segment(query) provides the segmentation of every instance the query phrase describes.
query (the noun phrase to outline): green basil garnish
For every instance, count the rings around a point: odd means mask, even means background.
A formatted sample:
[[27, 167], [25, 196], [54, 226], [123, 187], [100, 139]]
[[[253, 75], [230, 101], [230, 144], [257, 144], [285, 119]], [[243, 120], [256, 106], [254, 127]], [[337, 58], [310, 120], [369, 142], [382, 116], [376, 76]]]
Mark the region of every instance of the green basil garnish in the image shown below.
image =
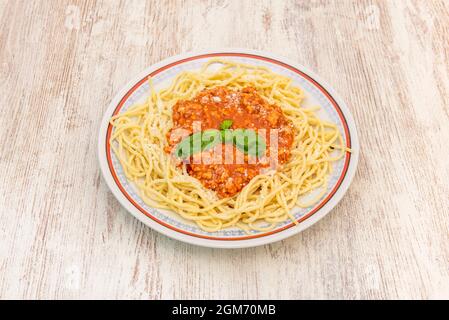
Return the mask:
[[211, 129], [195, 133], [183, 139], [178, 145], [175, 150], [175, 155], [180, 158], [187, 158], [199, 152], [208, 150], [220, 143], [232, 143], [239, 149], [246, 154], [259, 157], [264, 156], [266, 149], [266, 144], [264, 138], [257, 134], [256, 130], [250, 129], [237, 129], [233, 130], [229, 129], [232, 125], [232, 120], [224, 120], [220, 126], [221, 130]]
[[217, 144], [221, 142], [221, 135], [219, 130], [212, 129], [198, 132], [197, 132], [183, 139], [177, 146], [175, 153], [177, 157], [182, 158], [186, 158], [191, 156], [199, 152], [207, 150], [213, 147]]
[[234, 138], [233, 142], [236, 146], [238, 148], [245, 153], [254, 156], [260, 157], [264, 155], [266, 149], [266, 145], [265, 140], [252, 129], [236, 129], [233, 134]]
[[236, 130], [225, 129], [227, 130], [220, 130], [221, 135], [221, 139], [222, 143], [233, 143], [234, 141], [234, 131]]
[[229, 129], [232, 125], [233, 124], [233, 120], [229, 119], [222, 121], [222, 123], [220, 125], [220, 129], [223, 130]]

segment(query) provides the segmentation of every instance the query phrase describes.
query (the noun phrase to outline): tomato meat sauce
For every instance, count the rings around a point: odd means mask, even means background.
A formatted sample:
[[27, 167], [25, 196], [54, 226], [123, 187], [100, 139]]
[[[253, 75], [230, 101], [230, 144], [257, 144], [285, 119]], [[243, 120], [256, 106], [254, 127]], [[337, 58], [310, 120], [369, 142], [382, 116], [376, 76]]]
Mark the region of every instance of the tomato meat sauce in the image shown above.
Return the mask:
[[[232, 129], [252, 129], [259, 133], [264, 132], [267, 149], [264, 156], [258, 158], [250, 156], [237, 148], [232, 144], [219, 144], [213, 148], [192, 156], [187, 163], [187, 170], [190, 175], [196, 178], [207, 188], [215, 191], [220, 198], [232, 197], [239, 192], [257, 175], [264, 169], [270, 168], [274, 162], [269, 158], [277, 148], [277, 164], [283, 164], [289, 160], [294, 136], [293, 123], [284, 115], [280, 107], [274, 104], [270, 104], [257, 93], [256, 89], [249, 87], [238, 90], [231, 90], [224, 87], [202, 90], [193, 100], [180, 100], [173, 107], [173, 128], [168, 132], [167, 137], [169, 144], [165, 151], [170, 153], [183, 138], [197, 130], [220, 129], [220, 124], [225, 120], [232, 120]], [[269, 133], [276, 129], [277, 138], [275, 142], [271, 141]], [[183, 134], [175, 134], [175, 132], [183, 132]]]

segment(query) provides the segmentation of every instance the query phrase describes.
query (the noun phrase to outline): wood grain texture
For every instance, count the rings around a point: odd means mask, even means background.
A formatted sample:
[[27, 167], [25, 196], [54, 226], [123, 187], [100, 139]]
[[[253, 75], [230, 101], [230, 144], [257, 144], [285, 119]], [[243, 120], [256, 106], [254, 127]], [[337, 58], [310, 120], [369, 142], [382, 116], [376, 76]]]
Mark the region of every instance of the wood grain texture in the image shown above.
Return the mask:
[[[170, 1], [32, 1], [0, 0], [0, 298], [134, 298], [305, 298], [369, 299], [412, 298], [449, 298], [449, 18], [449, 5], [447, 1]], [[146, 67], [166, 57], [187, 51], [217, 47], [245, 47], [273, 52], [308, 66], [331, 84], [347, 103], [357, 122], [362, 149], [358, 172], [346, 196], [330, 214], [305, 232], [278, 243], [245, 250], [215, 250], [186, 245], [156, 233], [133, 218], [116, 201], [101, 178], [96, 156], [96, 142], [101, 117], [112, 97], [131, 77]]]

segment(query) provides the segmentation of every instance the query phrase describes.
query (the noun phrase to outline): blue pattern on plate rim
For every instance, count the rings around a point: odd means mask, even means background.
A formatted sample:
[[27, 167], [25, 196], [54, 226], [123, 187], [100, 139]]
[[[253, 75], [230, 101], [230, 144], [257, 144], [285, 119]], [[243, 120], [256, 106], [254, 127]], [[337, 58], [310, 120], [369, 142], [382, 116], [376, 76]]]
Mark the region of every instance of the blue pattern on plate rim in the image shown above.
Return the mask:
[[[221, 237], [234, 237], [245, 236], [248, 234], [239, 228], [231, 228], [212, 233], [202, 230], [194, 224], [185, 220], [181, 217], [177, 215], [176, 219], [154, 208], [149, 207], [140, 197], [125, 177], [124, 172], [115, 154], [111, 151], [112, 164], [119, 180], [123, 187], [133, 200], [152, 215], [168, 224], [180, 229], [196, 234], [208, 236]], [[338, 126], [340, 132], [345, 132], [340, 117], [327, 97], [316, 87], [308, 80], [293, 71], [282, 66], [265, 61], [252, 58], [240, 57], [231, 57], [225, 56], [224, 59], [231, 60], [256, 65], [262, 65], [268, 67], [274, 72], [289, 77], [305, 91], [306, 97], [313, 97], [318, 105], [326, 112], [329, 119]], [[210, 58], [201, 58], [179, 64], [172, 67], [156, 75], [153, 79], [155, 87], [172, 79], [180, 72], [187, 70], [193, 70], [198, 69]], [[148, 96], [149, 90], [149, 82], [144, 82], [141, 86], [130, 95], [123, 105], [121, 112], [125, 111], [144, 97]], [[320, 200], [327, 197], [336, 184], [342, 172], [344, 165], [344, 158], [333, 164], [333, 170], [329, 181], [327, 190]], [[307, 208], [295, 208], [293, 215], [297, 220], [312, 210], [317, 204]], [[292, 222], [289, 219], [277, 225], [276, 229], [281, 228]], [[252, 234], [264, 233], [257, 231], [251, 231]]]

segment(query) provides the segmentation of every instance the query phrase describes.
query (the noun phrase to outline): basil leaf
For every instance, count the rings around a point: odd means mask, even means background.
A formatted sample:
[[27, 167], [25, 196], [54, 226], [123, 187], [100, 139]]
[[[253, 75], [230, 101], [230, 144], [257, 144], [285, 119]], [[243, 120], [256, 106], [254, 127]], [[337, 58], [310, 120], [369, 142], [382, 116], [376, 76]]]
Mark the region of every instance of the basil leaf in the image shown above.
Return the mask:
[[260, 157], [264, 155], [266, 150], [266, 143], [263, 137], [257, 134], [256, 130], [248, 129], [237, 129], [233, 130], [227, 129], [220, 130], [210, 129], [201, 132], [197, 132], [183, 139], [178, 145], [175, 151], [175, 155], [180, 158], [187, 158], [199, 152], [208, 150], [220, 143], [232, 143], [243, 152], [250, 155]]
[[221, 139], [222, 143], [233, 143], [234, 139], [234, 130], [226, 129], [227, 130], [222, 130], [220, 131], [221, 135]]
[[175, 155], [180, 158], [186, 158], [200, 151], [201, 151], [201, 145], [202, 147], [201, 138], [201, 132], [197, 132], [183, 139], [177, 146], [175, 150]]
[[248, 146], [248, 148], [247, 153], [254, 156], [261, 157], [265, 154], [266, 149], [266, 145], [265, 140], [264, 138], [257, 134], [256, 139], [256, 143], [253, 144]]
[[234, 131], [234, 141], [235, 145], [243, 151], [247, 152], [250, 145], [256, 144], [256, 138], [257, 140], [256, 134], [254, 130], [238, 129]]
[[221, 135], [220, 131], [213, 129], [209, 129], [211, 130], [206, 130], [202, 132], [201, 141], [202, 139], [202, 146], [201, 150], [204, 151], [210, 149], [216, 145], [221, 142]]
[[211, 129], [200, 132], [197, 132], [183, 139], [177, 146], [175, 151], [175, 155], [180, 158], [187, 158], [199, 152], [207, 150], [213, 147], [217, 144], [221, 142], [221, 135], [219, 130]]
[[257, 134], [255, 130], [249, 129], [235, 129], [234, 134], [233, 141], [237, 148], [238, 148], [245, 153], [254, 156], [260, 157], [264, 155], [266, 148], [266, 144], [263, 138]]
[[229, 129], [232, 125], [233, 124], [233, 120], [229, 119], [225, 120], [220, 124], [220, 129], [223, 130]]

